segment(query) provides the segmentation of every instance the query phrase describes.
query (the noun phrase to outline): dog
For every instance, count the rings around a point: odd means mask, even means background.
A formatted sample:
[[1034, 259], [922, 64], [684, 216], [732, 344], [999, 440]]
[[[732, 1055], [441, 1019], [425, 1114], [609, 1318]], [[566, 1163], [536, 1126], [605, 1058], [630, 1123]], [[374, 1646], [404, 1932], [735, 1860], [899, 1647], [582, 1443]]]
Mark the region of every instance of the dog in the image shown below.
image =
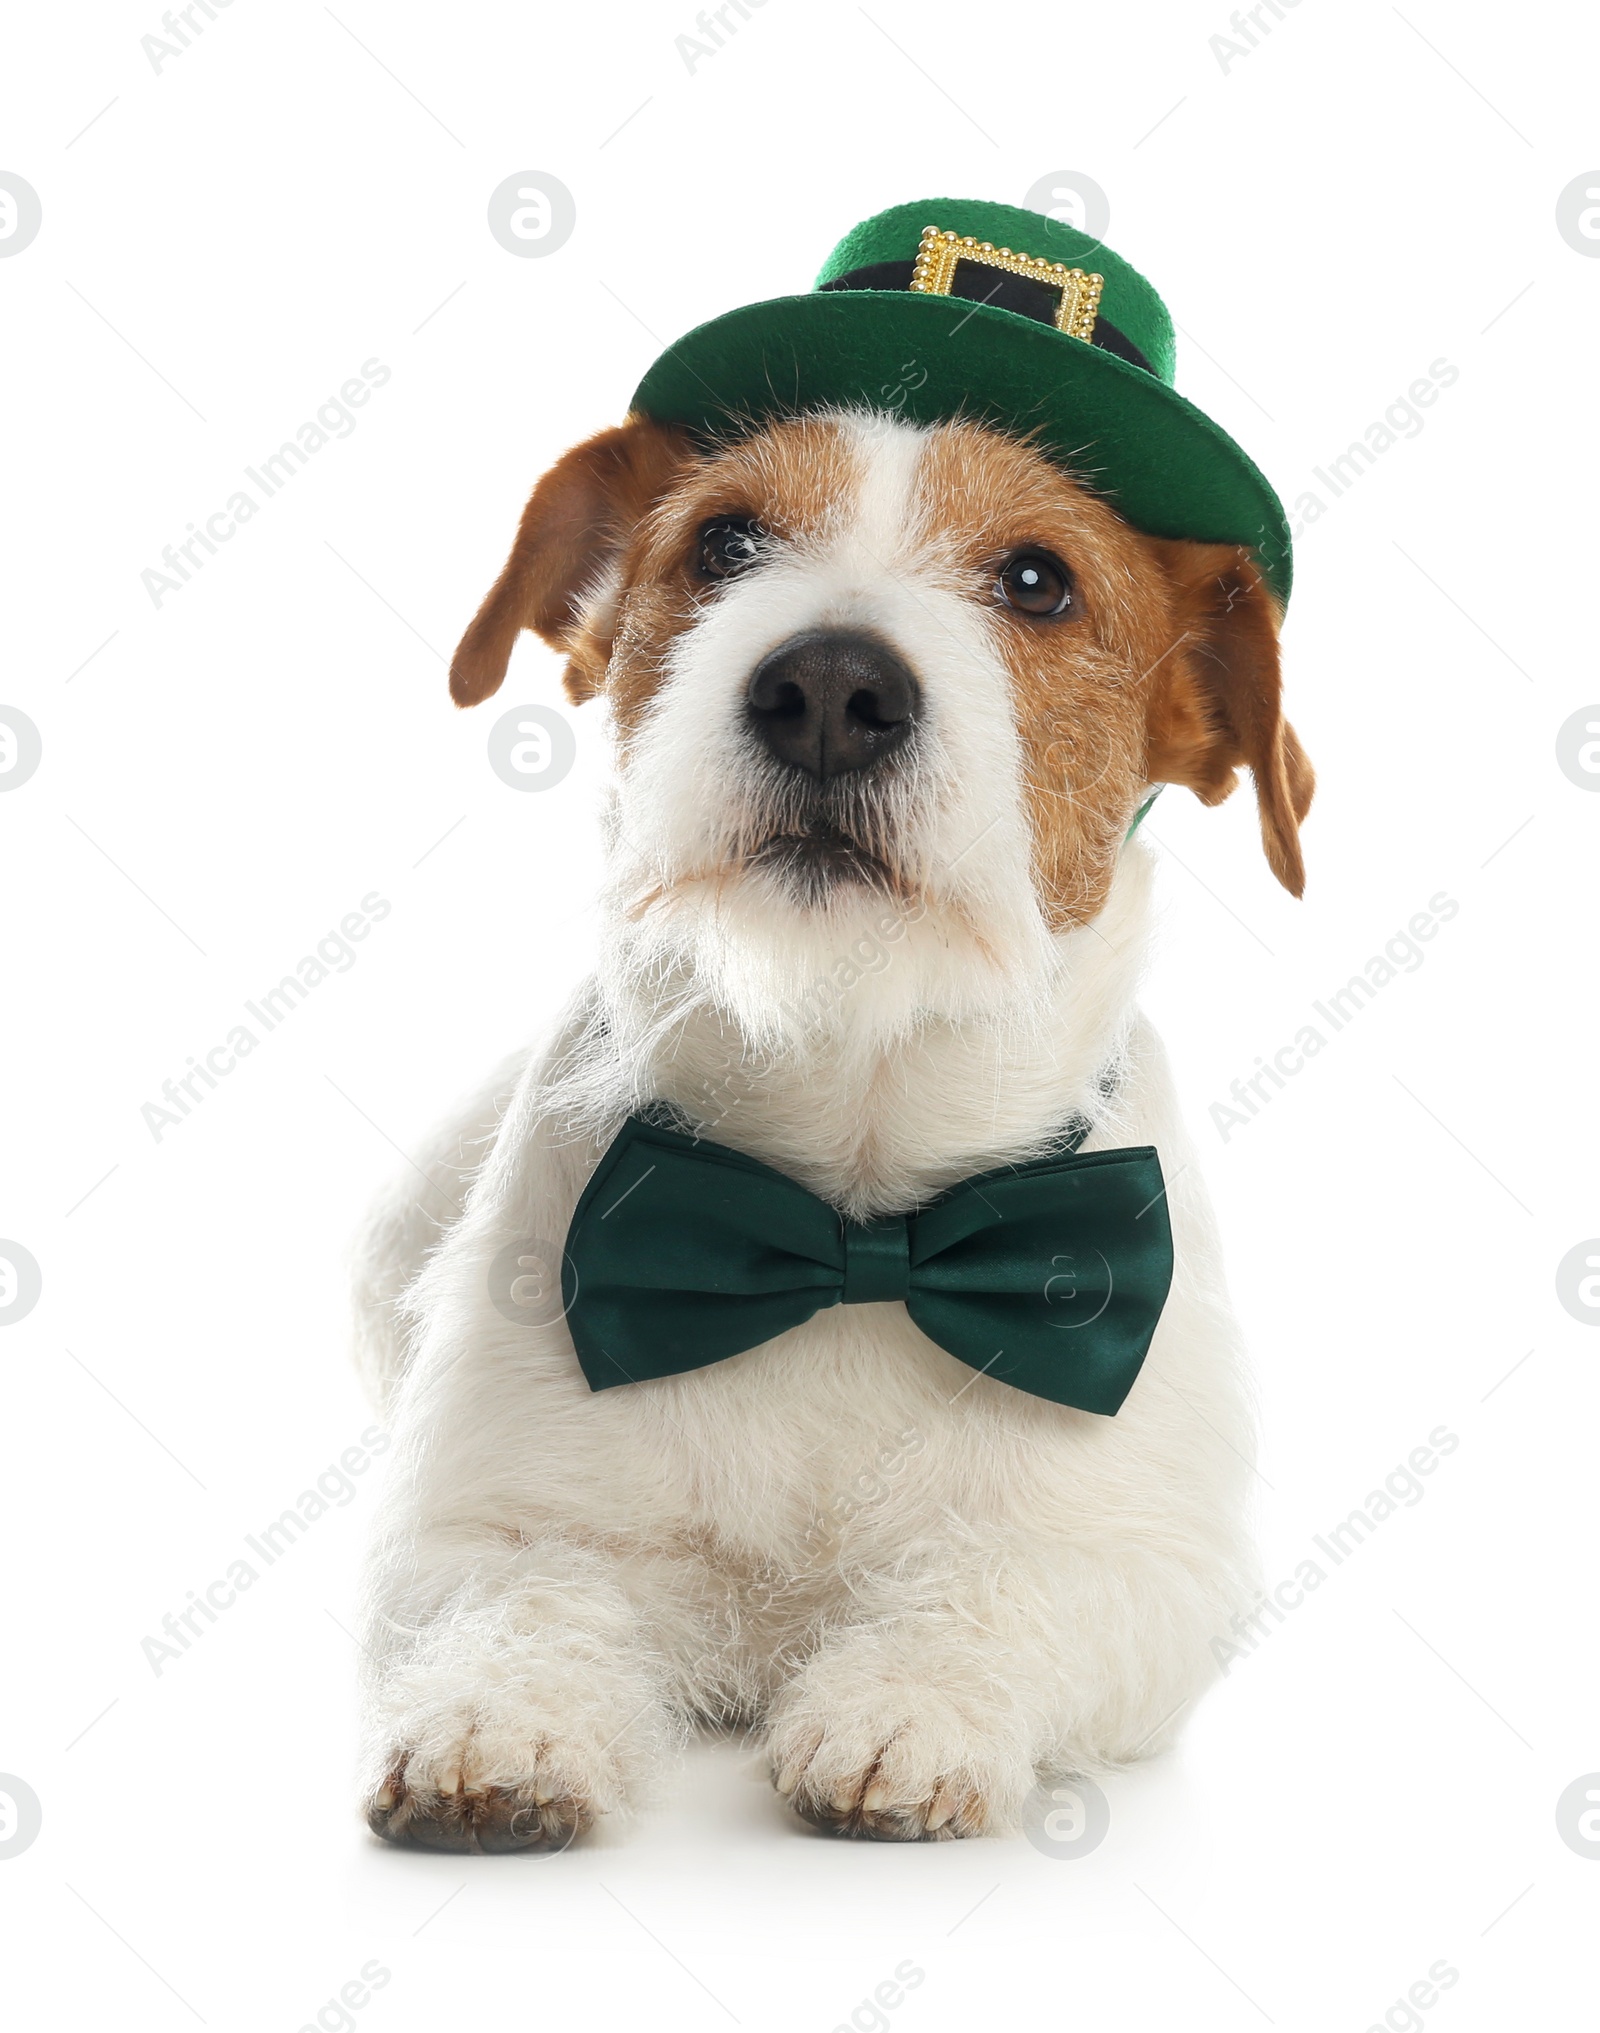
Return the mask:
[[[1249, 544], [1149, 534], [1023, 430], [849, 403], [749, 420], [714, 436], [638, 411], [569, 452], [533, 489], [506, 566], [461, 642], [450, 675], [459, 706], [492, 696], [524, 627], [564, 656], [567, 696], [605, 711], [616, 742], [598, 967], [546, 1042], [492, 1076], [423, 1156], [439, 1194], [400, 1185], [373, 1213], [357, 1249], [358, 1358], [397, 1443], [366, 1582], [363, 1811], [386, 1840], [471, 1852], [565, 1846], [597, 1820], [657, 1799], [686, 1734], [700, 1721], [759, 1728], [777, 1790], [805, 1820], [841, 1835], [939, 1840], [1012, 1830], [1041, 1775], [1103, 1772], [1162, 1749], [1215, 1672], [1213, 1644], [1257, 1586], [1246, 1504], [1253, 1417], [1213, 1219], [1159, 1043], [1135, 1005], [1150, 932], [1153, 856], [1132, 823], [1160, 784], [1219, 803], [1250, 770], [1270, 870], [1296, 896], [1313, 774], [1280, 706], [1279, 599]], [[1034, 1395], [947, 1351], [894, 1299], [829, 1306], [726, 1360], [595, 1390], [577, 1360], [561, 1264], [575, 1209], [623, 1123], [653, 1108], [699, 1139], [780, 1173], [849, 1224], [922, 1209], [961, 1182], [1047, 1161], [1076, 1121], [1084, 1155], [1148, 1145], [1159, 1154], [1174, 1265], [1143, 1367], [1115, 1417]]]

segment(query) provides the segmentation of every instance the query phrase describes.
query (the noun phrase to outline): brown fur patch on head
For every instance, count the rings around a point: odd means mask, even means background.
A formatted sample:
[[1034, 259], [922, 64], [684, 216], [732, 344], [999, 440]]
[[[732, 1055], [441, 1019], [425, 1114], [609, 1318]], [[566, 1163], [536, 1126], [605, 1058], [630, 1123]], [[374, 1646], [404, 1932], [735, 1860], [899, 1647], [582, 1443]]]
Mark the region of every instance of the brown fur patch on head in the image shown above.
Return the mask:
[[706, 522], [721, 515], [752, 517], [778, 540], [800, 549], [825, 540], [837, 515], [850, 507], [858, 477], [856, 453], [840, 424], [825, 418], [801, 418], [776, 424], [679, 473], [676, 486], [659, 499], [619, 561], [620, 591], [614, 623], [604, 646], [610, 661], [606, 687], [624, 753], [662, 679], [665, 653], [674, 639], [700, 618], [703, 603], [715, 590], [695, 577], [692, 566], [696, 535]]
[[[1297, 740], [1280, 719], [1275, 613], [1246, 553], [1224, 547], [1154, 541], [1131, 529], [1104, 501], [1024, 442], [965, 422], [934, 431], [918, 479], [927, 537], [990, 610], [995, 644], [1011, 675], [1033, 838], [1036, 888], [1053, 930], [1088, 921], [1105, 901], [1125, 832], [1148, 784], [1169, 781], [1189, 783], [1210, 803], [1227, 794], [1239, 761], [1256, 771], [1269, 863], [1296, 895], [1304, 884], [1293, 830], [1309, 801], [1311, 774]], [[1009, 553], [1030, 547], [1051, 551], [1070, 569], [1075, 583], [1073, 607], [1059, 618], [1018, 613], [993, 596], [996, 571]]]
[[[1135, 535], [1107, 505], [1025, 443], [970, 423], [934, 431], [918, 479], [927, 533], [990, 616], [995, 648], [1010, 673], [1033, 841], [1035, 883], [1048, 921], [1054, 930], [1091, 920], [1103, 905], [1132, 812], [1147, 782], [1142, 674], [1159, 653], [1165, 621], [1165, 586]], [[1010, 552], [1036, 547], [1051, 552], [1069, 568], [1075, 582], [1072, 608], [1060, 617], [1042, 618], [1016, 612], [995, 596], [997, 572]]]

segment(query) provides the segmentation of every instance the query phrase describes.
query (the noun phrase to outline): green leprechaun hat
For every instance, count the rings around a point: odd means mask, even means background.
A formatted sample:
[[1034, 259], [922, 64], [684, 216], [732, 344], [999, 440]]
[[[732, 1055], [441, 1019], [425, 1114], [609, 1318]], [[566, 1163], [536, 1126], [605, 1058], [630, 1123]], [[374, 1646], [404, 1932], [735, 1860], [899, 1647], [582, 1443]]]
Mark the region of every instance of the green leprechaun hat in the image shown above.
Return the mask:
[[1249, 545], [1280, 602], [1288, 602], [1292, 570], [1290, 535], [1282, 506], [1262, 473], [1226, 432], [1174, 390], [1174, 330], [1164, 303], [1146, 279], [1103, 244], [1042, 213], [1000, 204], [943, 198], [894, 207], [858, 225], [831, 254], [812, 293], [745, 306], [699, 327], [662, 354], [635, 392], [633, 409], [705, 434], [836, 404], [886, 409], [923, 424], [965, 416], [1030, 438], [1146, 534]]

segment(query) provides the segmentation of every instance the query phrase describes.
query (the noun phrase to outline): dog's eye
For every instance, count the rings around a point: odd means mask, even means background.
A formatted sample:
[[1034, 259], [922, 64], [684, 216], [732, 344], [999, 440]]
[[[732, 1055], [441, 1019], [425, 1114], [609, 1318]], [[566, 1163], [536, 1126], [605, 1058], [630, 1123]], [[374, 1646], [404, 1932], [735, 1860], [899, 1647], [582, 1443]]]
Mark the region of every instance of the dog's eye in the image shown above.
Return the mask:
[[757, 560], [766, 536], [762, 527], [754, 518], [726, 516], [713, 519], [704, 525], [699, 533], [696, 559], [698, 572], [705, 578], [718, 581], [730, 578]]
[[1076, 589], [1070, 570], [1050, 552], [1038, 549], [1024, 549], [1011, 554], [1000, 567], [996, 583], [997, 596], [1014, 609], [1034, 617], [1055, 617], [1071, 611], [1075, 605]]

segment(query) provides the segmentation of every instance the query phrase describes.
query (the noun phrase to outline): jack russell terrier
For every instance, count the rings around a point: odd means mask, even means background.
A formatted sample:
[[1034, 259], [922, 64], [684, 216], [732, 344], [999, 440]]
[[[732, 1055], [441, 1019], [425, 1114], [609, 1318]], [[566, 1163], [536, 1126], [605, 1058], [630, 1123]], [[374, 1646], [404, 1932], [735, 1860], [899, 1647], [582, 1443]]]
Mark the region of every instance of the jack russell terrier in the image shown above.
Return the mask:
[[1281, 711], [1277, 634], [1290, 576], [1283, 510], [1243, 451], [1172, 389], [1172, 325], [1152, 286], [1108, 249], [1048, 217], [996, 205], [939, 199], [882, 213], [845, 238], [813, 293], [733, 311], [667, 351], [621, 423], [571, 450], [534, 488], [507, 564], [456, 652], [450, 690], [461, 707], [493, 695], [524, 627], [561, 652], [571, 701], [603, 701], [616, 746], [599, 964], [548, 1042], [493, 1076], [428, 1153], [450, 1214], [401, 1185], [368, 1222], [357, 1268], [360, 1361], [397, 1444], [367, 1583], [365, 1813], [385, 1839], [468, 1852], [564, 1846], [596, 1819], [648, 1800], [697, 1721], [759, 1725], [777, 1789], [806, 1820], [838, 1833], [909, 1841], [1007, 1830], [1041, 1775], [1099, 1772], [1162, 1748], [1214, 1671], [1212, 1641], [1255, 1592], [1245, 1500], [1253, 1427], [1216, 1233], [1161, 1049], [1134, 1002], [1149, 935], [1152, 857], [1133, 829], [1157, 786], [1179, 784], [1215, 804], [1250, 770], [1269, 868], [1297, 896], [1312, 771]]

